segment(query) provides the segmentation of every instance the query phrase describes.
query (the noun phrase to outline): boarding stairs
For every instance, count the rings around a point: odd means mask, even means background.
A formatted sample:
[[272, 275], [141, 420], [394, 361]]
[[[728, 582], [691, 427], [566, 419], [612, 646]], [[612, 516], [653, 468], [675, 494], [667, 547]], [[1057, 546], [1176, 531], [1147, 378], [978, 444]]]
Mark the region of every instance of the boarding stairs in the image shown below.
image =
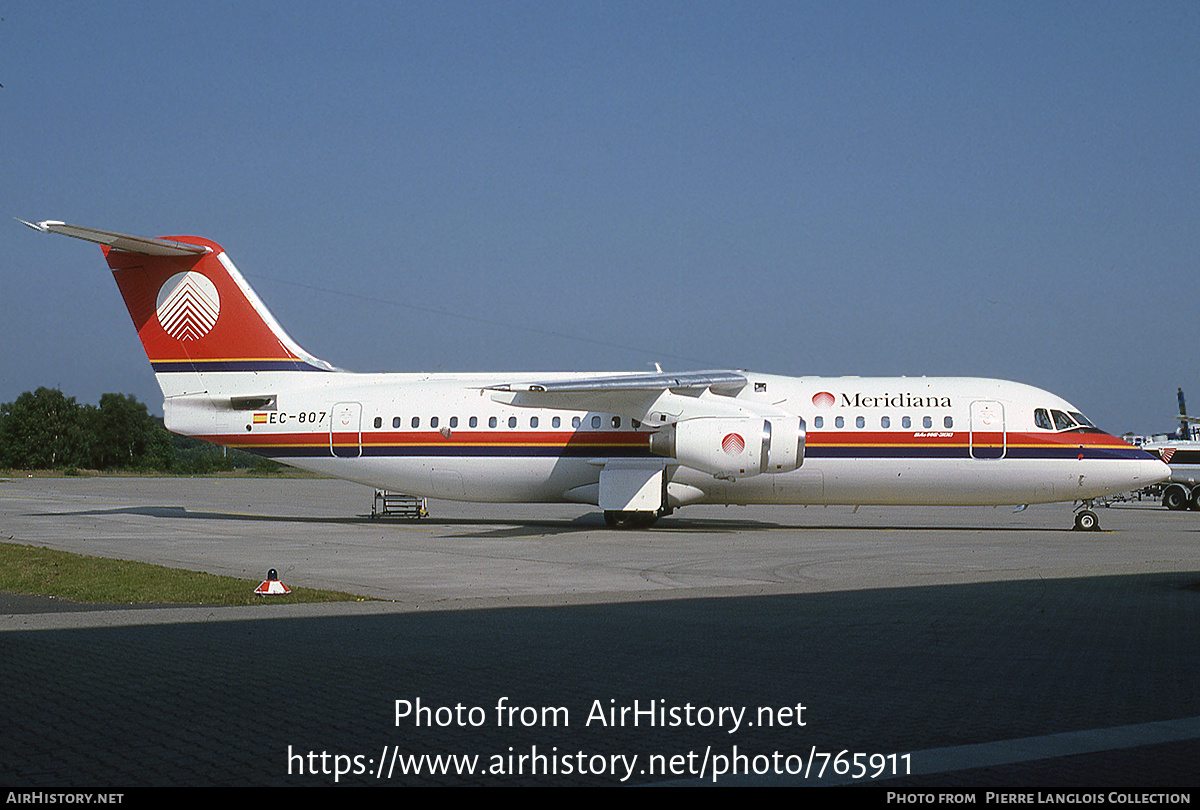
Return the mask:
[[372, 510], [371, 518], [398, 517], [417, 519], [428, 516], [426, 498], [376, 488]]

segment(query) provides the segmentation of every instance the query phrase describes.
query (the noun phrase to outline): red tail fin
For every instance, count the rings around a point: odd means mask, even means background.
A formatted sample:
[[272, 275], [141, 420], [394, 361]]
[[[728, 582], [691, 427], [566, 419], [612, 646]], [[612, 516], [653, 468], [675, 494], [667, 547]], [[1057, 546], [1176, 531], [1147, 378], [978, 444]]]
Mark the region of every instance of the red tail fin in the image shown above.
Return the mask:
[[175, 241], [209, 248], [211, 252], [196, 256], [177, 257], [136, 254], [105, 247], [106, 257], [155, 372], [303, 370], [329, 367], [307, 354], [286, 335], [251, 291], [219, 245], [206, 239], [183, 236], [170, 238]]
[[[151, 239], [78, 227], [49, 221], [30, 225], [36, 229], [83, 239], [101, 244], [148, 357], [157, 374], [231, 372], [297, 371], [330, 371], [333, 367], [303, 350], [286, 334], [237, 270], [220, 245], [204, 238], [185, 236]], [[160, 377], [164, 393], [173, 388]]]

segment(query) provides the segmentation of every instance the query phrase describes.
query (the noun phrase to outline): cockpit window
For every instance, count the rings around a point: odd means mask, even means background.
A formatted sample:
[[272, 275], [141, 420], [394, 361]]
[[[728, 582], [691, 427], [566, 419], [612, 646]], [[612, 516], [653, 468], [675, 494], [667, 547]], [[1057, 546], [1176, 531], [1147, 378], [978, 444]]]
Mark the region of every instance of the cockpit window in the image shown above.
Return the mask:
[[1056, 429], [1063, 430], [1074, 428], [1075, 426], [1074, 422], [1063, 412], [1056, 410], [1051, 411]]
[[1095, 427], [1093, 423], [1088, 418], [1082, 414], [1077, 412], [1070, 412], [1070, 416], [1080, 425], [1087, 427]]
[[1034, 417], [1036, 426], [1043, 429], [1052, 430], [1053, 426], [1048, 411], [1042, 407], [1035, 410]]

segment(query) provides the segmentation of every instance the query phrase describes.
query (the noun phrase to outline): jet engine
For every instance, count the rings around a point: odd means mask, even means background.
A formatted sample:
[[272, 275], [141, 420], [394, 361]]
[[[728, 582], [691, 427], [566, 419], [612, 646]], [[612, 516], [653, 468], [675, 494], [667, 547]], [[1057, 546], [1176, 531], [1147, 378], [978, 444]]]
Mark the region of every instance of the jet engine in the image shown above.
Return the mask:
[[656, 455], [676, 459], [680, 464], [709, 473], [720, 479], [732, 479], [768, 473], [790, 472], [802, 465], [804, 453], [805, 425], [801, 417], [702, 417], [685, 420], [666, 426], [650, 436], [650, 451]]

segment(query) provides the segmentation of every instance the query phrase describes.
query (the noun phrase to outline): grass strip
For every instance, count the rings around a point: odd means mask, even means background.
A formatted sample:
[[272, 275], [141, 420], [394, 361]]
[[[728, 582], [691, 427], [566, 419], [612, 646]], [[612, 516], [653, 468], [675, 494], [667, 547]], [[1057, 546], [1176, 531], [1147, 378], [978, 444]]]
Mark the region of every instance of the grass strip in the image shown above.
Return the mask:
[[309, 588], [292, 588], [292, 594], [261, 597], [252, 593], [260, 582], [129, 561], [88, 556], [40, 547], [0, 542], [0, 591], [56, 597], [76, 602], [94, 604], [174, 604], [239, 605], [349, 601], [362, 601], [362, 597], [331, 591]]

